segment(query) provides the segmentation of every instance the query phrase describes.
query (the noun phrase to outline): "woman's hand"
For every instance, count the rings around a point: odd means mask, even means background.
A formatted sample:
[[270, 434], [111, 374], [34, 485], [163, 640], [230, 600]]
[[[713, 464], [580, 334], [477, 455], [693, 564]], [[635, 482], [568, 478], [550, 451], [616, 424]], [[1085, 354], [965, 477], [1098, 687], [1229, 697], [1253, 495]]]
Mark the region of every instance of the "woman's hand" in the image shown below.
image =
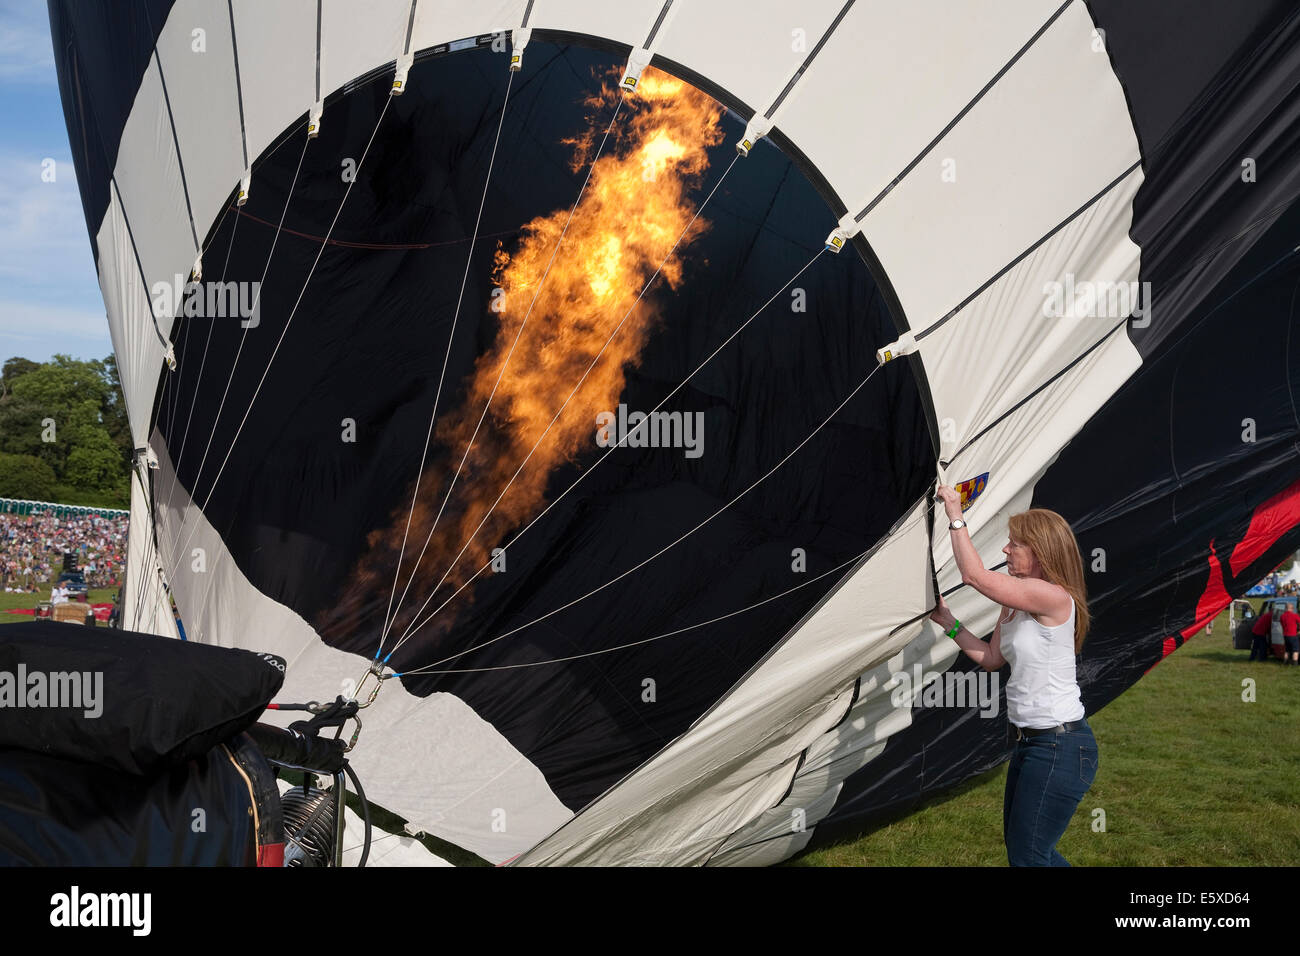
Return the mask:
[[955, 616], [947, 606], [941, 594], [939, 595], [937, 606], [930, 616], [931, 621], [940, 626], [945, 632], [951, 629], [956, 622]]
[[947, 518], [951, 521], [961, 518], [962, 512], [960, 495], [951, 487], [946, 485], [939, 485], [936, 491], [936, 498], [943, 500]]

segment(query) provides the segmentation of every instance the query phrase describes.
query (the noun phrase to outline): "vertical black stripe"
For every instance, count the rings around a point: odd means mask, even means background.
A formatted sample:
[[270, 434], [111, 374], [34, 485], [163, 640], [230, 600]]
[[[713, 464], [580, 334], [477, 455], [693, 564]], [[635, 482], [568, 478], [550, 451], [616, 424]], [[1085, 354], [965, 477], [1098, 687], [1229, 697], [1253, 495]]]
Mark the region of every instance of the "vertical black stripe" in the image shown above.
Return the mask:
[[798, 70], [766, 112], [764, 117], [770, 120], [772, 116], [791, 91], [799, 79], [809, 67], [815, 58], [853, 5], [856, 0], [847, 1]]
[[1066, 0], [1039, 29], [1007, 62], [970, 101], [888, 185], [855, 216], [855, 220], [860, 221], [874, 209], [937, 145], [987, 94], [1020, 58], [1024, 55], [1064, 12], [1074, 0]]
[[184, 168], [184, 164], [174, 120], [174, 114], [172, 109], [159, 55], [155, 46], [154, 57], [158, 70], [177, 158], [184, 196], [196, 254], [202, 253], [201, 246], [198, 237]]
[[315, 102], [321, 102], [321, 51], [322, 29], [322, 0], [317, 0], [316, 35], [315, 83]]
[[404, 54], [409, 53], [413, 30], [414, 16], [415, 18], [417, 0], [411, 0], [411, 5], [408, 19], [408, 23], [403, 51]]
[[[140, 278], [144, 289], [146, 301], [151, 304], [150, 287], [144, 272], [138, 249], [122, 197], [114, 175], [110, 178], [111, 185], [118, 198], [119, 209], [126, 227]], [[156, 314], [155, 316], [151, 306], [149, 312], [159, 341], [165, 351], [168, 346], [167, 340], [158, 327]]]
[[975, 435], [970, 438], [955, 452], [950, 460], [944, 463], [945, 468], [949, 466], [983, 436], [1018, 410], [1103, 345], [1128, 323], [1130, 317], [1126, 316], [1115, 325], [1108, 332], [1087, 349], [988, 424]]
[[936, 607], [937, 607], [940, 588], [937, 576], [937, 568], [934, 558], [934, 538], [936, 502], [936, 495], [939, 482], [937, 476], [931, 488], [926, 509], [927, 544], [926, 553], [929, 575]]
[[233, 10], [233, 0], [227, 0], [230, 26], [230, 32], [232, 44], [232, 54], [236, 83], [236, 88], [240, 120], [243, 163], [243, 168], [248, 170], [249, 166], [246, 129], [242, 97], [242, 88], [238, 57]]
[[528, 24], [534, 4], [534, 0], [528, 0], [521, 24], [521, 29], [526, 28]]
[[648, 49], [654, 41], [661, 27], [672, 4], [673, 0], [666, 0], [643, 46], [644, 48]]
[[1049, 231], [1028, 247], [954, 307], [931, 326], [916, 334], [916, 339], [918, 343], [945, 324], [999, 279], [1113, 189], [1141, 166], [1140, 158]]

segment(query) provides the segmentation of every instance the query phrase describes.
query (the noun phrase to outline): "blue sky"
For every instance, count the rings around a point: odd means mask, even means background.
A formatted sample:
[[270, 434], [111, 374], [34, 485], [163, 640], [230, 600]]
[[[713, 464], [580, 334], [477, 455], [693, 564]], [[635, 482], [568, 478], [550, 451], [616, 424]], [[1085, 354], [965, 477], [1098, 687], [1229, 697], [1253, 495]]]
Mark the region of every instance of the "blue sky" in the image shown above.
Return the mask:
[[[70, 153], [54, 67], [46, 4], [40, 0], [0, 0], [0, 176], [6, 188], [0, 191], [0, 362], [16, 354], [40, 362], [59, 352], [83, 359], [101, 358], [111, 353], [112, 347]], [[55, 182], [42, 182], [42, 162], [53, 158]]]

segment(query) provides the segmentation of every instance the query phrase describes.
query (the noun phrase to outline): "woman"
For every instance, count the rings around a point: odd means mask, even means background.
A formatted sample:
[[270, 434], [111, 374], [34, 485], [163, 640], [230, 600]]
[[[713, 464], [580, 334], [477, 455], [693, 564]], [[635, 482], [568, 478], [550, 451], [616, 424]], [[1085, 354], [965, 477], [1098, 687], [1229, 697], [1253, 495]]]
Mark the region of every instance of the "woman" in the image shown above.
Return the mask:
[[1069, 866], [1055, 847], [1098, 771], [1098, 752], [1095, 738], [1085, 718], [1074, 665], [1089, 625], [1081, 555], [1070, 527], [1058, 513], [1038, 508], [1010, 517], [1006, 575], [985, 568], [961, 518], [960, 497], [950, 486], [940, 486], [936, 492], [947, 512], [954, 554], [964, 582], [1003, 608], [989, 644], [961, 626], [941, 597], [931, 619], [946, 631], [972, 660], [993, 672], [1010, 662], [1012, 674], [1006, 688], [1007, 711], [1015, 746], [1008, 773], [1004, 801], [1004, 836], [1010, 866]]

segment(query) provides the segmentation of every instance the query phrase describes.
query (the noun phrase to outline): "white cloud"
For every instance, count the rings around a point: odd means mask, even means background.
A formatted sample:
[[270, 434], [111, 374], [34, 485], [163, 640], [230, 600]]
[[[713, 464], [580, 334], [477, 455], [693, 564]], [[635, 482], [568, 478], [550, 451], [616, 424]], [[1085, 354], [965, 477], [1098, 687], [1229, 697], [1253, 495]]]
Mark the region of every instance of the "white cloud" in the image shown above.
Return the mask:
[[48, 14], [45, 3], [32, 0], [3, 0], [0, 4], [0, 81], [54, 83], [56, 79]]
[[0, 273], [0, 352], [40, 359], [56, 352], [69, 352], [82, 357], [102, 357], [112, 350], [72, 160], [56, 156], [55, 182], [42, 182], [42, 157], [7, 150], [0, 153]]
[[101, 358], [113, 352], [107, 321], [102, 308], [98, 312], [74, 307], [53, 306], [40, 302], [0, 299], [0, 361], [17, 354], [38, 361], [46, 360], [55, 353], [68, 353], [79, 358]]
[[[30, 280], [45, 275], [66, 289], [69, 274], [80, 274], [94, 285], [94, 263], [71, 158], [21, 155], [10, 150], [0, 153], [0, 232], [0, 280]], [[55, 182], [42, 182], [43, 162], [47, 159], [54, 159]]]
[[[5, 114], [4, 142], [0, 149], [0, 359], [18, 354], [40, 361], [59, 351], [83, 358], [99, 358], [112, 350], [73, 163], [62, 135], [53, 157], [34, 146], [25, 150], [23, 141], [31, 138], [19, 132], [21, 111]], [[23, 84], [56, 84], [47, 6], [39, 0], [0, 0], [0, 79], [5, 97], [23, 96]], [[53, 183], [42, 180], [45, 159], [55, 160]]]

